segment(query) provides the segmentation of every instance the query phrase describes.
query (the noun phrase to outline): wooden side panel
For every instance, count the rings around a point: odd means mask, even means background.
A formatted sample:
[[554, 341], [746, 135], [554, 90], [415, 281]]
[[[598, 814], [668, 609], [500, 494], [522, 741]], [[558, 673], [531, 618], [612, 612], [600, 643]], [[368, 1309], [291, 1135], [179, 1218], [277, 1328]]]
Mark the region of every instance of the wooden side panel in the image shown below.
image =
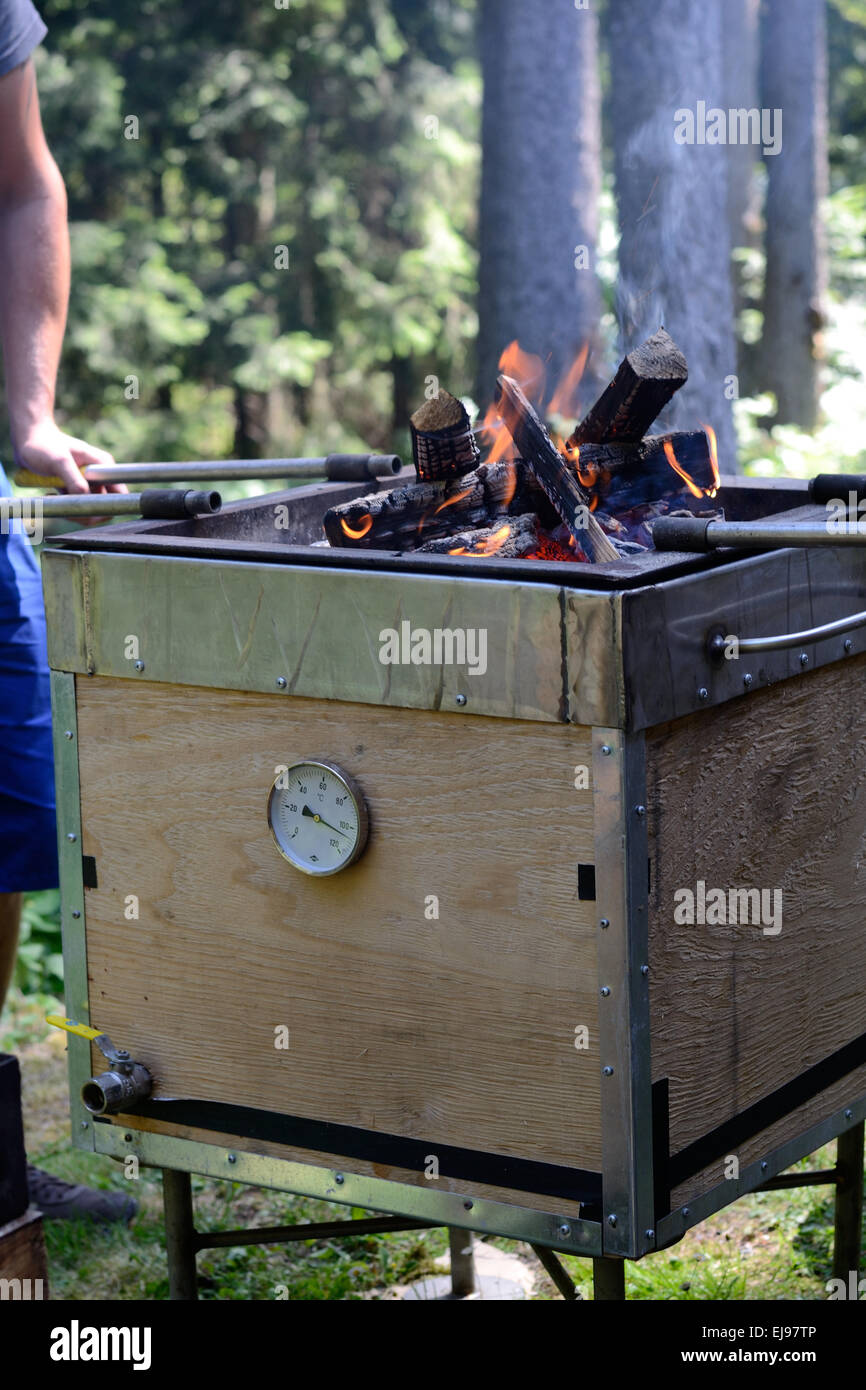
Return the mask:
[[[91, 1017], [152, 1069], [160, 1095], [226, 1101], [404, 1136], [442, 1143], [595, 1170], [600, 1168], [598, 1052], [575, 1049], [575, 1026], [585, 1023], [597, 1038], [597, 981], [593, 903], [578, 901], [577, 863], [593, 861], [592, 792], [574, 789], [576, 763], [591, 765], [589, 729], [82, 676], [77, 683], [83, 853], [95, 856], [99, 884], [86, 898]], [[266, 798], [277, 767], [308, 755], [335, 759], [358, 779], [370, 804], [371, 841], [359, 863], [330, 879], [310, 880], [281, 859], [266, 825]], [[291, 1031], [288, 1051], [273, 1046], [280, 1024]], [[128, 896], [139, 899], [139, 920], [124, 918]], [[438, 920], [427, 917], [432, 897], [438, 898]]]
[[[670, 1078], [671, 1152], [676, 1153], [866, 1032], [866, 721], [864, 717], [866, 658], [859, 657], [759, 692], [724, 707], [656, 728], [647, 737], [647, 786], [652, 877], [650, 943], [653, 1079]], [[675, 920], [675, 890], [689, 888], [696, 894], [699, 879], [709, 889], [756, 888], [781, 891], [781, 931], [774, 932], [772, 895], [761, 922], [681, 924]], [[741, 1165], [758, 1158], [866, 1092], [866, 1067], [861, 1067], [737, 1150]], [[674, 1191], [674, 1206], [721, 1182], [726, 1175], [723, 1158]]]

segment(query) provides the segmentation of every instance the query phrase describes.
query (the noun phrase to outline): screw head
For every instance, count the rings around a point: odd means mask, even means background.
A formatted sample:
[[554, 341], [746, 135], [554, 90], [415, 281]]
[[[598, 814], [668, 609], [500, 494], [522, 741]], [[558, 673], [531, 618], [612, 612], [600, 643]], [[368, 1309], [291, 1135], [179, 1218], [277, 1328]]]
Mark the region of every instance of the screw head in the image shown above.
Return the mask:
[[81, 912], [77, 909], [72, 909], [71, 916], [75, 919], [79, 919], [81, 916]]
[[645, 977], [649, 975], [649, 966], [645, 964], [640, 967], [640, 971], [641, 975]]
[[227, 1156], [228, 1163], [234, 1165], [237, 1161], [237, 1156], [233, 1153], [229, 1153]]
[[137, 660], [134, 664], [134, 668], [137, 672], [141, 672], [145, 670], [145, 664], [142, 660]]
[[686, 1206], [681, 1209], [681, 1213], [684, 1218], [688, 1217], [690, 1213], [690, 1209]]
[[75, 842], [77, 839], [77, 834], [73, 832], [68, 832], [66, 837], [69, 842]]
[[606, 756], [610, 756], [612, 753], [612, 747], [608, 744], [603, 744], [601, 747], [601, 751], [602, 755]]
[[470, 1211], [473, 1207], [473, 1203], [470, 1199], [466, 1201], [464, 1201], [463, 1206], [466, 1211]]
[[73, 730], [64, 730], [64, 736], [67, 740], [71, 740], [73, 737]]
[[335, 1181], [337, 1185], [343, 1185], [345, 1181], [344, 1175], [341, 1173], [335, 1173]]
[[702, 701], [706, 701], [709, 697], [709, 693], [706, 687], [701, 687], [698, 691], [698, 698]]
[[747, 673], [743, 677], [743, 684], [747, 689], [751, 686], [753, 682], [753, 678], [751, 674]]
[[287, 688], [287, 679], [283, 676], [279, 676], [281, 677], [276, 678], [276, 686], [281, 689]]
[[455, 702], [458, 706], [462, 707], [467, 704], [467, 697], [464, 693], [459, 693], [455, 695]]
[[602, 1070], [602, 1074], [607, 1077], [614, 1075], [614, 1068], [609, 1065], [605, 1065]]
[[846, 638], [843, 644], [843, 648], [846, 654], [850, 654], [853, 649], [853, 642], [851, 638]]
[[655, 1240], [655, 1233], [654, 1229], [650, 1228], [645, 1231], [645, 1238], [649, 1240]]
[[609, 1214], [607, 1219], [608, 1223], [611, 1227], [616, 1227], [617, 1223], [617, 1218], [615, 1214]]
[[800, 666], [804, 668], [809, 665], [809, 656], [805, 653], [801, 653], [799, 659]]
[[646, 806], [639, 804], [634, 808], [636, 816], [639, 818], [643, 818], [646, 814]]
[[769, 1167], [769, 1163], [766, 1161], [762, 1161], [760, 1166], [762, 1172], [766, 1172]]
[[599, 924], [601, 929], [605, 929], [609, 928], [610, 924], [610, 920], [606, 918], [601, 918]]
[[87, 1130], [89, 1127], [89, 1122], [85, 1120], [80, 1122], [80, 1128], [83, 1130]]
[[849, 1120], [853, 1118], [853, 1111], [850, 1109], [846, 1109], [844, 1112], [844, 1119]]
[[600, 993], [602, 997], [608, 997], [611, 992], [609, 987], [604, 986], [600, 988]]
[[568, 1224], [564, 1223], [559, 1227], [559, 1234], [565, 1237], [569, 1236], [571, 1233], [571, 1228]]
[[124, 1142], [132, 1142], [133, 1138], [132, 1133], [125, 1133], [124, 1138]]

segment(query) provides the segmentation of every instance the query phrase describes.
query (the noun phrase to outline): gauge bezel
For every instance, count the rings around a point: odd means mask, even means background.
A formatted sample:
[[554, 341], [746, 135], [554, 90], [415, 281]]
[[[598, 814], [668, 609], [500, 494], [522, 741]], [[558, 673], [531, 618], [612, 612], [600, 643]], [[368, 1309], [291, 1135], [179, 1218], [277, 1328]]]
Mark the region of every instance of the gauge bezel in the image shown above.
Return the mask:
[[[267, 807], [267, 818], [273, 841], [282, 858], [299, 871], [311, 877], [326, 877], [335, 875], [348, 868], [358, 860], [366, 847], [369, 830], [369, 814], [363, 791], [354, 777], [338, 764], [327, 759], [310, 757], [297, 759], [288, 765], [285, 772], [277, 774], [270, 790]], [[352, 798], [358, 816], [358, 835], [352, 854], [346, 859], [330, 868], [318, 868], [307, 864], [292, 856], [282, 845], [276, 831], [272, 817], [275, 796], [288, 790], [285, 786], [278, 787], [278, 782], [291, 775], [294, 770], [309, 767], [327, 770], [338, 778]]]

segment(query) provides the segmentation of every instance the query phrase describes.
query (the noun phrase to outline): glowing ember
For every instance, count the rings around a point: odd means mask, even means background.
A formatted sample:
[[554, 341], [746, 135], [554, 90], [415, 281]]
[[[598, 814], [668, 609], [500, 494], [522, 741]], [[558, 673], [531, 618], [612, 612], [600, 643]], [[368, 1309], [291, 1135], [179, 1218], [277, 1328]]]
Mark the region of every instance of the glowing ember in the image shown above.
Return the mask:
[[692, 495], [698, 498], [703, 498], [704, 492], [694, 482], [686, 470], [682, 468], [676, 458], [673, 446], [670, 440], [665, 440], [664, 445], [664, 453], [670, 465], [675, 471], [684, 481]]
[[355, 529], [349, 525], [345, 518], [340, 518], [340, 526], [348, 538], [356, 540], [363, 538], [371, 530], [373, 523], [373, 518], [368, 512], [360, 521], [360, 529]]

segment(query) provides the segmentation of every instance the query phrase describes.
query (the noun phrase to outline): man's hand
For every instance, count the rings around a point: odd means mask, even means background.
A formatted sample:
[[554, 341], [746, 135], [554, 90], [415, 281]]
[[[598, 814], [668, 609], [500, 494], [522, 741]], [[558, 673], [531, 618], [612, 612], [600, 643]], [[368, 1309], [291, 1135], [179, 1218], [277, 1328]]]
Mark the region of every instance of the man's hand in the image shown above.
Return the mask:
[[80, 470], [90, 465], [109, 466], [115, 462], [111, 454], [61, 431], [52, 419], [46, 419], [29, 426], [23, 438], [16, 440], [15, 454], [16, 464], [34, 473], [45, 476], [57, 476], [62, 479], [64, 491], [68, 493], [107, 492], [128, 492], [124, 484], [88, 484]]

